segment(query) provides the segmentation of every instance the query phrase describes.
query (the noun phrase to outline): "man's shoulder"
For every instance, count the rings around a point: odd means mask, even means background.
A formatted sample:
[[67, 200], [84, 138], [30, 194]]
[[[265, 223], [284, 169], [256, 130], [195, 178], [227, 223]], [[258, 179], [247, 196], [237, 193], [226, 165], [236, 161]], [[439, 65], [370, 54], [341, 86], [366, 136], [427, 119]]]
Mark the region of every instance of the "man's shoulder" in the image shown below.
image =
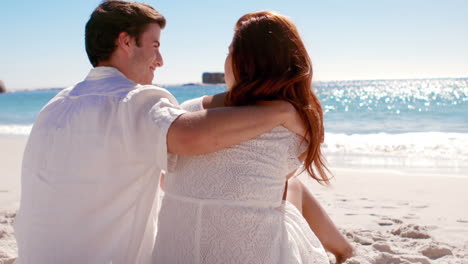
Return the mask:
[[142, 101], [150, 103], [156, 103], [160, 100], [164, 98], [168, 99], [172, 104], [178, 104], [176, 98], [167, 90], [163, 88], [157, 86], [151, 85], [137, 85], [133, 90], [128, 93], [124, 101], [128, 102], [133, 101], [142, 102]]
[[56, 102], [62, 101], [63, 100], [68, 96], [70, 92], [73, 88], [75, 86], [72, 86], [65, 88], [58, 92], [53, 98], [48, 101], [46, 105], [45, 104], [41, 111], [45, 109]]
[[159, 94], [173, 96], [169, 91], [164, 88], [153, 85], [137, 85], [135, 90], [140, 93], [157, 94]]

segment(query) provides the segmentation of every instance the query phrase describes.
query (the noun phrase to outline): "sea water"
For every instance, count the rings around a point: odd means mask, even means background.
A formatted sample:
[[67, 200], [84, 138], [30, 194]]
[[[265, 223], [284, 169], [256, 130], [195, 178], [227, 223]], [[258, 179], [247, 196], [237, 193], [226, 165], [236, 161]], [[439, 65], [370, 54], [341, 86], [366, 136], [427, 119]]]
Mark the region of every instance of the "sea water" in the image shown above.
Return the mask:
[[[425, 174], [447, 174], [468, 177], [468, 78], [451, 78], [443, 79], [340, 81], [320, 82], [314, 83], [313, 88], [320, 100], [324, 109], [326, 134], [323, 149], [328, 162], [331, 167], [386, 169], [401, 171], [412, 171]], [[0, 136], [27, 136], [39, 111], [60, 89], [18, 91], [0, 95]], [[165, 87], [176, 97], [179, 102], [205, 95], [211, 95], [225, 91], [225, 85], [182, 85]]]

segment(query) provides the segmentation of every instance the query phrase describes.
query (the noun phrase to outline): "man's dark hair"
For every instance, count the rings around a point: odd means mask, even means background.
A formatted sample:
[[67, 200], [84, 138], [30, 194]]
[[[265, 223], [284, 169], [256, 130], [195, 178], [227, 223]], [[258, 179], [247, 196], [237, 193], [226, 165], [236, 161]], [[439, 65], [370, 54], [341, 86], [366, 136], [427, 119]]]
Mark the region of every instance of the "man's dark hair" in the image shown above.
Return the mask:
[[166, 21], [163, 15], [147, 4], [127, 1], [113, 0], [108, 0], [101, 3], [92, 13], [89, 20], [86, 25], [85, 32], [85, 43], [87, 55], [93, 67], [97, 66], [99, 62], [104, 61], [109, 59], [116, 48], [115, 41], [121, 32], [125, 32], [135, 39], [138, 46], [140, 36], [146, 29], [149, 23], [155, 23], [159, 25], [161, 29], [165, 27]]

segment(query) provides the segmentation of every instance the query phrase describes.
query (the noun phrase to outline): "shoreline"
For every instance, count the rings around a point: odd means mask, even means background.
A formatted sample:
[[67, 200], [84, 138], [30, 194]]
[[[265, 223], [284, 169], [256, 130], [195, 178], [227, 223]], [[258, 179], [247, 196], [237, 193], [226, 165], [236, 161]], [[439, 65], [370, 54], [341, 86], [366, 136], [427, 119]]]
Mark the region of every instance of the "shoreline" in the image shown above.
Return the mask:
[[[468, 210], [465, 209], [468, 202], [468, 197], [465, 190], [468, 185], [468, 177], [441, 174], [409, 173], [397, 170], [330, 167], [335, 177], [331, 188], [325, 188], [303, 174], [299, 176], [319, 201], [339, 228], [353, 244], [358, 255], [346, 262], [350, 264], [385, 263], [419, 263], [430, 264], [461, 263], [468, 260]], [[0, 174], [2, 184], [0, 191], [0, 261], [15, 257], [17, 252], [12, 226], [19, 203], [21, 161], [27, 137], [0, 137], [1, 159]], [[425, 255], [447, 252], [448, 249], [451, 254], [433, 259]]]
[[436, 172], [433, 170], [418, 170], [414, 169], [413, 171], [403, 169], [389, 168], [384, 168], [374, 167], [370, 168], [358, 167], [359, 166], [354, 167], [336, 166], [331, 167], [332, 172], [337, 171], [349, 173], [358, 173], [364, 171], [367, 173], [382, 174], [382, 173], [405, 177], [428, 178], [443, 178], [468, 179], [468, 173], [454, 173], [448, 172], [446, 173]]
[[[468, 156], [466, 150], [468, 146], [468, 133], [436, 132], [426, 132], [430, 134], [437, 133], [448, 134], [447, 137], [452, 137], [456, 136], [459, 143], [456, 147], [456, 149], [452, 149], [452, 145], [446, 145], [440, 150], [441, 142], [433, 146], [417, 145], [413, 146], [406, 143], [402, 145], [395, 145], [389, 144], [381, 146], [376, 146], [373, 140], [371, 149], [365, 149], [353, 148], [358, 143], [353, 143], [351, 149], [347, 149], [342, 140], [338, 142], [334, 140], [325, 141], [325, 145], [322, 149], [326, 160], [329, 166], [338, 169], [346, 169], [358, 171], [370, 171], [380, 173], [380, 172], [421, 177], [443, 177], [468, 178]], [[2, 139], [17, 139], [26, 141], [32, 128], [32, 124], [28, 125], [0, 125], [0, 144]], [[359, 136], [358, 141], [367, 136], [385, 135], [382, 133], [375, 134], [358, 134], [350, 136]], [[408, 132], [397, 135], [403, 136], [412, 135], [421, 132]], [[401, 148], [409, 148], [408, 152], [400, 151]], [[355, 141], [357, 138], [350, 138], [345, 141]], [[328, 133], [332, 136], [343, 135], [339, 134]], [[431, 151], [431, 148], [440, 148], [436, 151]], [[416, 148], [420, 148], [421, 153], [417, 153]], [[463, 153], [456, 154], [456, 151], [463, 151]], [[421, 135], [421, 137], [432, 136], [430, 135]], [[372, 144], [363, 142], [361, 145]], [[336, 150], [338, 145], [342, 150]], [[449, 154], [443, 151], [451, 151]], [[387, 139], [383, 138], [381, 140], [385, 141]]]

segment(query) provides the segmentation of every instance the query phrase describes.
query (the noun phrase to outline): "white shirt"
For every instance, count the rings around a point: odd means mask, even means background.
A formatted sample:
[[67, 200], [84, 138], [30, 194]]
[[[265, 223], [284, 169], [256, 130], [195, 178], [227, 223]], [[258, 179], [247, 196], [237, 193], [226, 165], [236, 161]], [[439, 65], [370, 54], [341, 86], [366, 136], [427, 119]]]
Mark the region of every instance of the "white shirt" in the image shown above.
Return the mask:
[[129, 80], [114, 67], [97, 67], [92, 70], [84, 81], [59, 93], [39, 113], [28, 140], [23, 159], [21, 202], [15, 225], [19, 256], [16, 263], [68, 263], [126, 263], [149, 263], [154, 244], [156, 228], [157, 194], [161, 169], [166, 170], [167, 164], [166, 134], [171, 123], [184, 111], [175, 106], [176, 100], [167, 90], [151, 86], [141, 86]]

